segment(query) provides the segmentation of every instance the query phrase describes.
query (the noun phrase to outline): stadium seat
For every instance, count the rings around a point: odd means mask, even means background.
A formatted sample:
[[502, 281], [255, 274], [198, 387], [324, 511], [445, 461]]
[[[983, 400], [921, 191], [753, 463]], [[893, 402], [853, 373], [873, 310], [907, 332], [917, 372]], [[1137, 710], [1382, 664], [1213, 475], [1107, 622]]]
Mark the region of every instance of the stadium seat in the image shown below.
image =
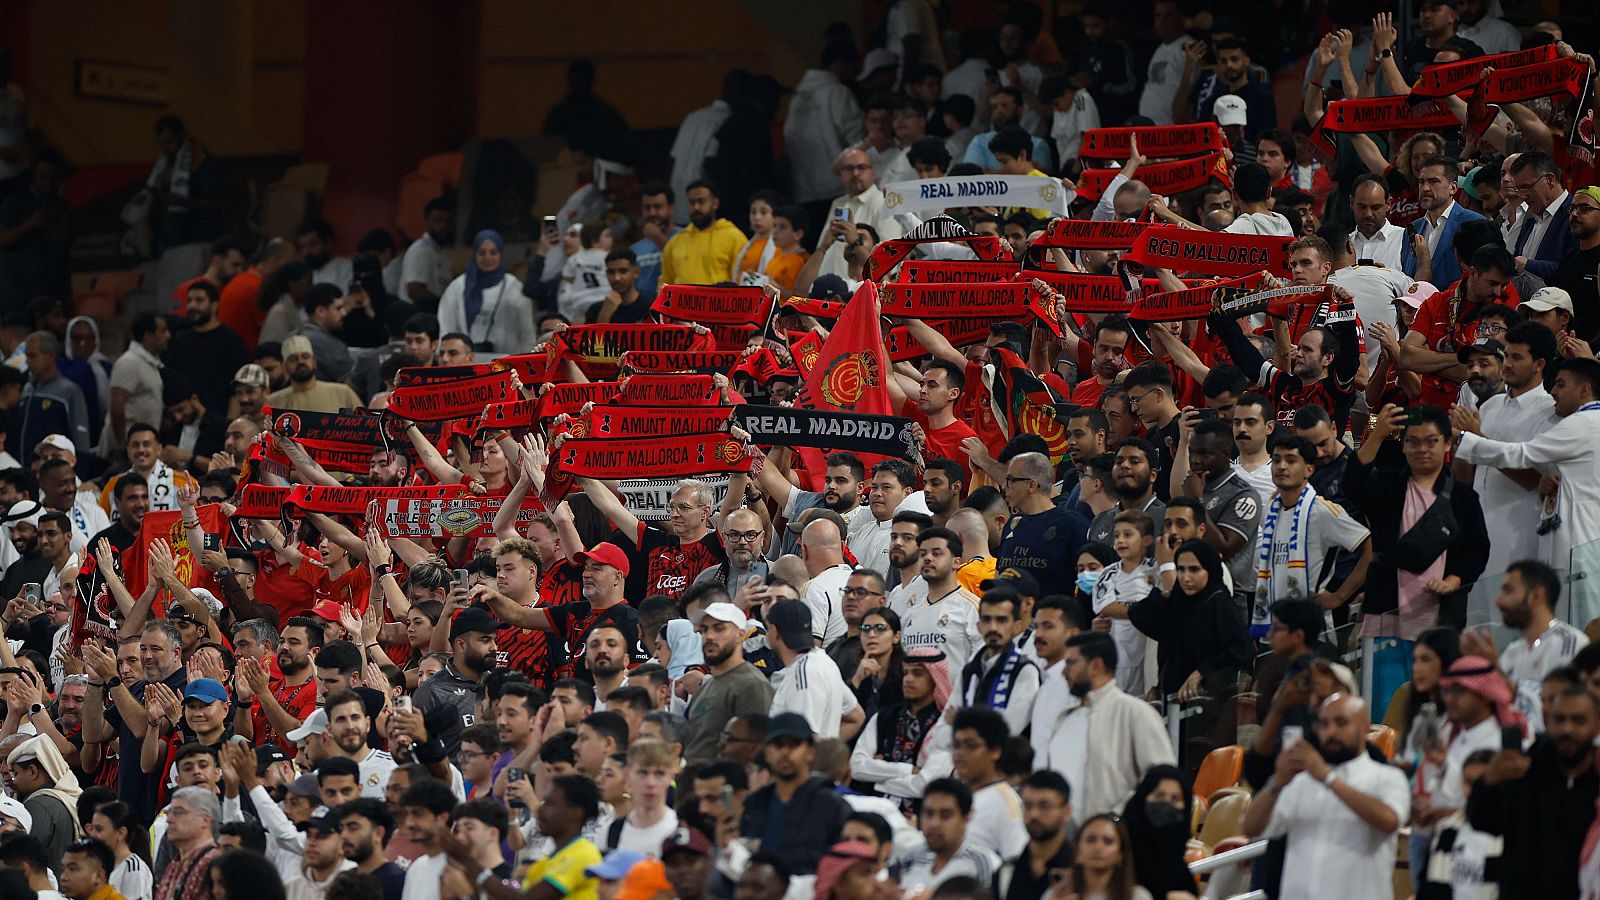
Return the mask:
[[109, 296], [114, 303], [120, 303], [123, 297], [139, 288], [143, 278], [143, 272], [137, 269], [107, 272], [99, 275], [94, 279], [92, 291]]
[[103, 291], [90, 290], [77, 294], [74, 298], [72, 309], [75, 316], [88, 316], [102, 322], [115, 319], [119, 311], [119, 304], [116, 298]]
[[1223, 840], [1240, 834], [1243, 816], [1251, 800], [1250, 796], [1243, 794], [1230, 794], [1213, 803], [1199, 834], [1199, 839], [1208, 846], [1215, 847]]
[[1208, 800], [1192, 795], [1191, 800], [1192, 811], [1190, 829], [1190, 834], [1198, 834], [1209, 809]]
[[465, 162], [465, 154], [458, 152], [445, 152], [424, 157], [417, 165], [415, 173], [436, 179], [452, 190], [459, 186], [461, 175]]
[[403, 234], [412, 239], [420, 237], [426, 230], [424, 208], [428, 202], [446, 193], [446, 184], [439, 177], [418, 173], [409, 173], [401, 177], [398, 194], [395, 224]]
[[1386, 759], [1392, 759], [1396, 749], [1397, 734], [1392, 727], [1380, 724], [1372, 727], [1367, 736], [1367, 741], [1379, 749], [1384, 755]]
[[1241, 773], [1245, 749], [1237, 744], [1216, 748], [1207, 754], [1196, 777], [1193, 792], [1197, 796], [1208, 800], [1220, 788], [1231, 786], [1237, 783]]

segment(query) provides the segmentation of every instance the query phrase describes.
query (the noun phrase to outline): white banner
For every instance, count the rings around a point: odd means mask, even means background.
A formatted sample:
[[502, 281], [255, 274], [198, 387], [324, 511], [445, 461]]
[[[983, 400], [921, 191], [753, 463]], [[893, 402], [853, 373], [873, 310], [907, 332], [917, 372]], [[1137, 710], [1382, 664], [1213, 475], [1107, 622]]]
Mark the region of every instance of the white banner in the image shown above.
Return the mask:
[[1065, 215], [1072, 195], [1058, 179], [1038, 176], [974, 175], [897, 182], [884, 186], [885, 210], [888, 214], [936, 212], [950, 208], [985, 206], [1042, 209], [1056, 215]]
[[[628, 509], [639, 519], [646, 522], [660, 522], [668, 520], [671, 498], [680, 479], [672, 478], [638, 479], [620, 481], [618, 485]], [[727, 493], [729, 485], [729, 475], [707, 475], [699, 479], [711, 486], [714, 496], [713, 507], [720, 506]]]

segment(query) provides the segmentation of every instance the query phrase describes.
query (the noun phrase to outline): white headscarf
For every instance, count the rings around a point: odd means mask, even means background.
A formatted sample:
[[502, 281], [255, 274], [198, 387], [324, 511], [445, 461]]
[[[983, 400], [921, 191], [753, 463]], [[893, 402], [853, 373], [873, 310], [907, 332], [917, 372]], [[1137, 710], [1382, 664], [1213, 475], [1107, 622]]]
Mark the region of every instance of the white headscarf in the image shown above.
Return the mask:
[[19, 522], [27, 522], [37, 528], [44, 511], [42, 505], [35, 501], [26, 500], [15, 503], [0, 519], [0, 570], [7, 569], [21, 557], [11, 540], [12, 526]]
[[98, 324], [93, 318], [86, 316], [77, 316], [70, 320], [67, 327], [68, 339], [66, 343], [65, 354], [69, 359], [75, 359], [70, 338], [73, 326], [80, 321], [88, 324], [94, 335], [94, 348], [87, 361], [96, 382], [100, 410], [109, 410], [110, 390], [109, 379], [112, 362], [101, 350], [101, 336]]

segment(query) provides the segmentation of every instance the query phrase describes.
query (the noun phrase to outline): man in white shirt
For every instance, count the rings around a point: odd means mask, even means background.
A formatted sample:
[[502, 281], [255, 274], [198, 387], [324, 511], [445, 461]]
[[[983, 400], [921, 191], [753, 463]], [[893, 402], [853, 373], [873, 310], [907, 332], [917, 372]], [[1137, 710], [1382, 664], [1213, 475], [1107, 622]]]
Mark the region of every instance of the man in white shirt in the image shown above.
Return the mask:
[[890, 575], [898, 579], [888, 592], [886, 598], [889, 608], [902, 618], [911, 607], [926, 600], [927, 592], [926, 582], [921, 576], [921, 563], [916, 539], [920, 532], [933, 524], [932, 517], [913, 511], [895, 513], [890, 528], [889, 562], [892, 568]]
[[853, 568], [845, 561], [836, 523], [818, 516], [806, 525], [801, 535], [800, 554], [806, 566], [809, 579], [802, 599], [809, 609], [824, 647], [830, 647], [846, 634], [847, 627], [843, 615], [843, 595]]
[[950, 879], [960, 876], [974, 877], [979, 884], [988, 885], [1002, 860], [992, 852], [973, 843], [973, 797], [966, 785], [954, 778], [941, 778], [930, 783], [925, 790], [918, 820], [926, 845], [924, 850], [908, 860], [899, 880], [907, 896], [931, 891]]
[[1003, 715], [1003, 721], [1012, 733], [1021, 734], [1031, 723], [1032, 708], [1042, 685], [1039, 666], [1015, 643], [1022, 627], [1023, 600], [1020, 594], [1002, 584], [984, 593], [979, 606], [979, 626], [984, 642], [982, 651], [969, 661], [962, 674], [962, 697], [964, 706], [987, 708]]
[[767, 636], [769, 643], [783, 663], [787, 674], [774, 693], [769, 716], [790, 712], [803, 715], [819, 738], [838, 738], [847, 742], [855, 737], [865, 723], [865, 715], [853, 693], [845, 683], [835, 663], [815, 644], [811, 611], [802, 601], [780, 600], [773, 604], [767, 618]]
[[954, 771], [973, 793], [973, 811], [969, 826], [968, 844], [997, 854], [1004, 859], [1013, 859], [1026, 847], [1028, 836], [1023, 824], [1021, 798], [999, 770], [999, 761], [1011, 732], [1002, 716], [994, 710], [977, 707], [960, 710], [955, 717], [952, 742]]
[[296, 243], [301, 260], [312, 269], [313, 284], [332, 284], [342, 291], [348, 289], [353, 277], [353, 264], [351, 258], [334, 255], [335, 234], [331, 223], [324, 219], [315, 219], [302, 226], [296, 236]]
[[882, 460], [873, 467], [868, 484], [868, 504], [864, 507], [858, 507], [846, 515], [849, 526], [846, 542], [859, 565], [885, 573], [892, 567], [889, 557], [889, 538], [893, 517], [902, 510], [929, 513], [921, 494], [916, 491], [916, 476], [909, 464], [897, 459]]
[[1455, 26], [1455, 36], [1470, 41], [1480, 47], [1486, 56], [1518, 50], [1522, 45], [1522, 36], [1517, 28], [1502, 18], [1503, 12], [1500, 0], [1459, 0], [1456, 4], [1457, 20]]
[[810, 205], [827, 198], [837, 183], [834, 162], [842, 151], [860, 141], [863, 129], [861, 110], [852, 92], [841, 80], [854, 70], [858, 54], [849, 43], [832, 42], [823, 50], [819, 68], [807, 70], [802, 77], [791, 100], [784, 126], [785, 146], [791, 160], [795, 201]]
[[[1349, 291], [1362, 327], [1367, 328], [1381, 322], [1393, 327], [1397, 324], [1396, 302], [1406, 296], [1415, 280], [1399, 269], [1385, 264], [1357, 263], [1358, 256], [1352, 236], [1348, 238], [1339, 230], [1325, 226], [1318, 233], [1330, 238], [1333, 270], [1327, 277], [1326, 282]], [[1379, 341], [1369, 339], [1365, 367], [1370, 372], [1383, 348]], [[1402, 235], [1405, 229], [1395, 229]]]
[[1359, 697], [1335, 694], [1322, 704], [1316, 725], [1321, 753], [1304, 740], [1279, 753], [1273, 783], [1255, 795], [1241, 825], [1248, 837], [1289, 838], [1278, 897], [1284, 900], [1304, 900], [1327, 896], [1328, 885], [1337, 884], [1347, 896], [1376, 897], [1390, 895], [1397, 836], [1410, 814], [1410, 790], [1402, 770], [1373, 760], [1364, 749], [1371, 718], [1366, 703]]
[[1030, 742], [1033, 747], [1036, 761], [1046, 759], [1051, 735], [1062, 717], [1080, 702], [1065, 686], [1066, 641], [1081, 631], [1083, 612], [1074, 602], [1065, 600], [1058, 595], [1041, 599], [1034, 608], [1033, 648], [1038, 657], [1041, 673], [1041, 689], [1035, 700], [1031, 713]]
[[886, 211], [884, 194], [877, 184], [876, 171], [871, 158], [865, 150], [854, 147], [841, 152], [832, 163], [832, 170], [846, 193], [834, 199], [827, 215], [827, 224], [819, 240], [819, 247], [825, 246], [820, 274], [833, 274], [846, 279], [849, 275], [849, 266], [844, 254], [845, 243], [837, 238], [845, 232], [845, 214], [850, 224], [869, 224], [877, 233], [879, 242], [896, 239], [903, 235], [902, 226]]
[[1151, 120], [1154, 125], [1173, 125], [1172, 107], [1185, 65], [1185, 49], [1195, 40], [1183, 31], [1184, 19], [1179, 0], [1158, 0], [1154, 7], [1154, 31], [1162, 43], [1155, 50], [1148, 65], [1146, 82], [1140, 98], [1139, 113]]
[[[744, 69], [734, 69], [725, 76], [721, 97], [708, 106], [690, 112], [682, 121], [670, 151], [673, 163], [670, 181], [675, 196], [687, 197], [689, 185], [704, 177], [704, 162], [717, 153], [716, 131], [727, 121], [733, 110], [732, 105], [752, 75]], [[687, 225], [689, 218], [689, 211], [686, 205], [674, 210], [676, 225]]]
[[1390, 204], [1388, 187], [1381, 176], [1366, 172], [1356, 180], [1350, 201], [1357, 225], [1350, 235], [1357, 264], [1367, 260], [1397, 270], [1401, 267], [1402, 248], [1406, 239], [1406, 229], [1389, 221]]
[[407, 869], [402, 900], [433, 900], [440, 896], [440, 878], [449, 860], [440, 843], [440, 836], [450, 829], [452, 811], [459, 802], [449, 786], [436, 779], [424, 779], [408, 787], [402, 796], [397, 812], [408, 835], [424, 853], [413, 860]]
[[921, 573], [926, 585], [925, 600], [909, 607], [902, 616], [902, 646], [908, 653], [917, 647], [932, 646], [944, 651], [953, 676], [957, 677], [983, 644], [977, 628], [978, 610], [977, 598], [960, 584], [957, 573], [964, 552], [960, 538], [947, 529], [934, 527], [924, 530], [918, 537], [919, 554], [922, 564]]
[[435, 310], [442, 295], [452, 279], [451, 264], [445, 250], [453, 240], [455, 201], [441, 197], [428, 201], [424, 209], [426, 232], [409, 245], [402, 259], [400, 280], [403, 296], [423, 309]]
[[1583, 631], [1557, 618], [1553, 610], [1560, 598], [1561, 578], [1553, 567], [1533, 559], [1512, 563], [1504, 578], [1495, 603], [1505, 625], [1521, 633], [1500, 653], [1495, 642], [1485, 631], [1472, 628], [1462, 633], [1462, 649], [1464, 653], [1498, 661], [1499, 666], [1518, 694], [1518, 704], [1537, 723], [1541, 681], [1552, 671], [1568, 664], [1577, 653], [1590, 643]]
[[1271, 209], [1269, 202], [1271, 195], [1271, 176], [1260, 164], [1251, 162], [1240, 165], [1237, 170], [1234, 183], [1237, 213], [1235, 220], [1224, 231], [1228, 233], [1288, 237], [1296, 237], [1295, 233], [1287, 218]]
[[[1496, 441], [1511, 441], [1544, 432], [1559, 421], [1554, 411], [1554, 402], [1543, 383], [1545, 368], [1557, 358], [1557, 344], [1549, 329], [1537, 323], [1521, 323], [1504, 334], [1505, 355], [1501, 367], [1506, 391], [1486, 399], [1479, 408], [1480, 434]], [[1485, 510], [1493, 510], [1497, 526], [1485, 572], [1504, 572], [1513, 561], [1538, 557], [1542, 501], [1537, 489], [1540, 478], [1536, 470], [1504, 470], [1491, 465], [1473, 466], [1462, 461], [1459, 466], [1471, 473], [1471, 481]], [[1478, 593], [1488, 600], [1493, 587], [1486, 583]]]

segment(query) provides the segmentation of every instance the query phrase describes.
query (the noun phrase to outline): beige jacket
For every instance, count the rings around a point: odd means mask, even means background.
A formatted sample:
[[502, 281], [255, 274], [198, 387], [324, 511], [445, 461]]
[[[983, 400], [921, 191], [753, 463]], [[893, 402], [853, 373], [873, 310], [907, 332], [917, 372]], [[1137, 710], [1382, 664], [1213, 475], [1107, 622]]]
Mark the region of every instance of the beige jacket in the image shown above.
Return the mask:
[[1068, 764], [1058, 755], [1066, 743], [1061, 740], [1066, 727], [1076, 716], [1088, 715], [1087, 757], [1083, 764], [1082, 799], [1074, 802], [1074, 819], [1078, 821], [1103, 813], [1120, 813], [1145, 771], [1156, 765], [1177, 763], [1162, 716], [1148, 703], [1125, 693], [1112, 681], [1090, 693], [1083, 704], [1062, 716], [1051, 738], [1050, 767], [1061, 771]]

